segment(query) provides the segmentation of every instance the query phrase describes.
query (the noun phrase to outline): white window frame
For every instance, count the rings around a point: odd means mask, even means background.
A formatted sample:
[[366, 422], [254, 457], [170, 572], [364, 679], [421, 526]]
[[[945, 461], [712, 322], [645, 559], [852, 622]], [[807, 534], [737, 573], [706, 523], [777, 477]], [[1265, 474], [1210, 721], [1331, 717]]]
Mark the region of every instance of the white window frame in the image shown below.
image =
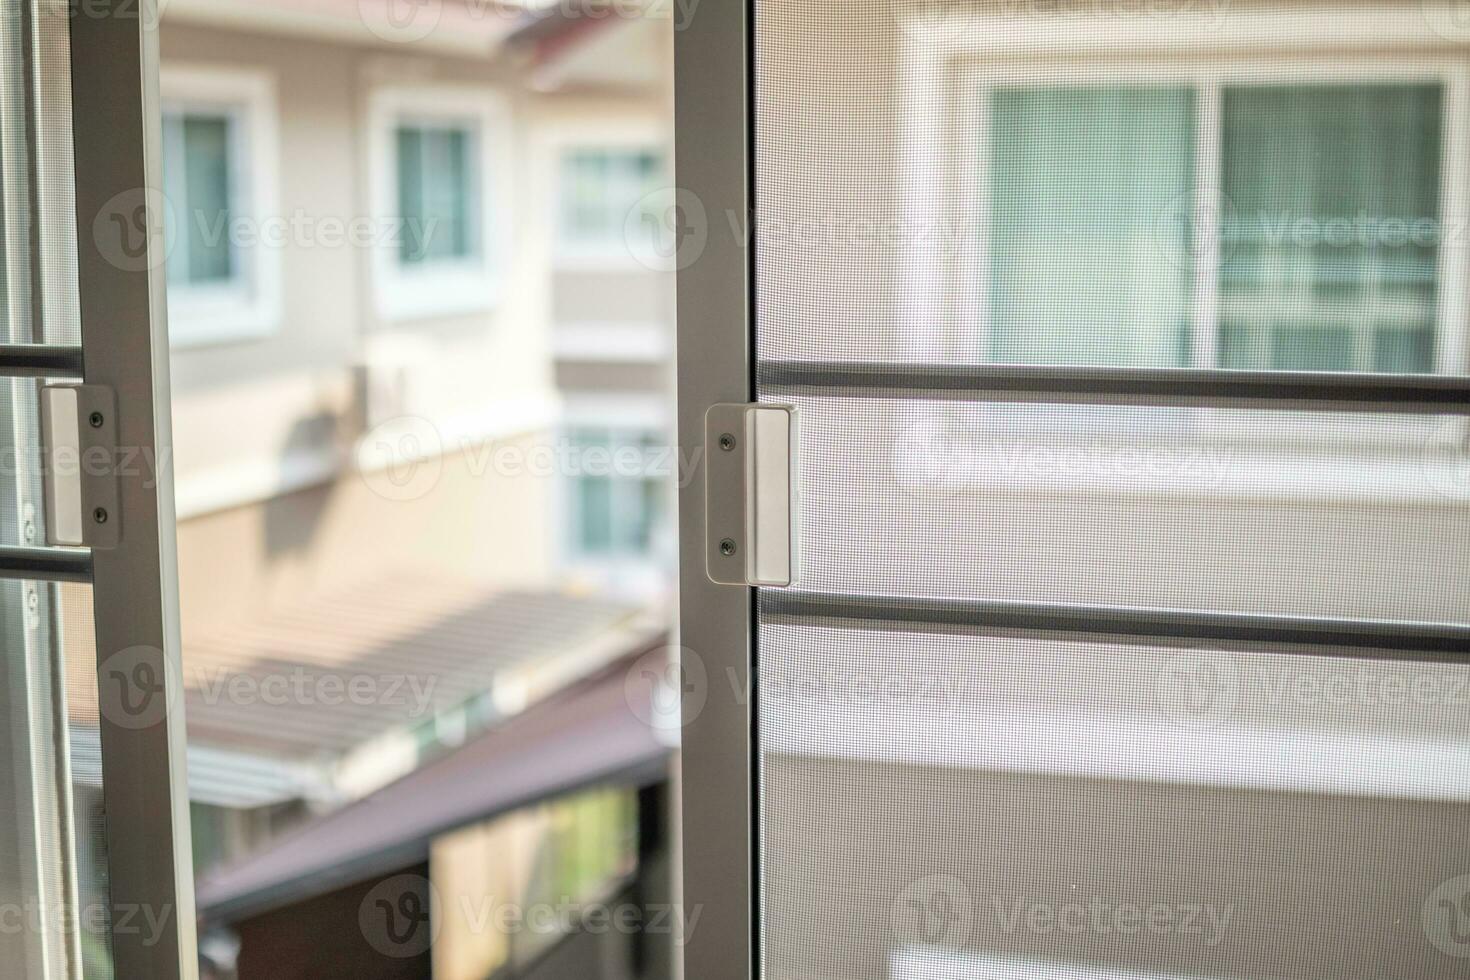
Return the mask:
[[[1465, 177], [1470, 171], [1470, 154], [1466, 144], [1467, 69], [1465, 63], [1389, 57], [1358, 62], [1344, 70], [1339, 57], [1237, 59], [1207, 67], [1114, 62], [1055, 66], [1068, 85], [1139, 85], [1188, 88], [1196, 94], [1195, 200], [1216, 202], [1220, 194], [1220, 111], [1222, 90], [1232, 85], [1271, 84], [1436, 84], [1443, 85], [1440, 201], [1442, 237], [1437, 249], [1434, 373], [1459, 374], [1470, 368], [1465, 327], [1466, 292], [1442, 287], [1446, 282], [1470, 282], [1470, 268], [1462, 233], [1470, 214]], [[960, 140], [973, 164], [963, 170], [976, 177], [961, 189], [964, 210], [978, 217], [976, 253], [972, 271], [979, 289], [962, 291], [965, 322], [979, 325], [976, 342], [988, 350], [990, 320], [987, 300], [989, 231], [989, 161], [984, 158], [989, 91], [997, 87], [1037, 85], [1035, 64], [1022, 71], [1008, 66], [974, 67], [964, 73], [977, 98], [973, 129]], [[1215, 228], [1196, 222], [1192, 252], [1195, 256], [1191, 341], [1192, 360], [1186, 367], [1213, 369], [1217, 364], [1219, 243]]]
[[[571, 565], [626, 564], [656, 565], [659, 559], [656, 513], [652, 527], [655, 535], [645, 551], [618, 546], [615, 531], [613, 546], [604, 552], [587, 550], [583, 543], [584, 516], [580, 510], [579, 482], [590, 477], [577, 471], [568, 475], [566, 559]], [[615, 455], [624, 447], [636, 447], [639, 440], [648, 437], [661, 447], [670, 443], [666, 429], [653, 424], [640, 424], [628, 418], [584, 419], [566, 421], [562, 433], [571, 447], [582, 446], [573, 437], [578, 430], [597, 429], [606, 433], [608, 450]], [[643, 473], [629, 476], [610, 475], [612, 523], [614, 529], [640, 517], [643, 506], [645, 484], [662, 482], [660, 476]], [[671, 454], [666, 464], [677, 475], [677, 456]], [[675, 474], [669, 478], [670, 482], [678, 478]]]
[[[229, 284], [195, 285], [171, 282], [167, 285], [170, 347], [184, 349], [260, 339], [276, 333], [282, 321], [282, 243], [265, 241], [263, 225], [277, 215], [280, 166], [278, 100], [274, 76], [267, 71], [172, 63], [161, 68], [162, 115], [200, 113], [225, 116], [230, 122], [230, 224], [222, 231], [233, 240], [236, 275]], [[195, 218], [171, 202], [165, 220], [175, 233]], [[172, 247], [183, 247], [177, 232], [171, 236]], [[165, 146], [165, 158], [174, 151]]]
[[[489, 312], [499, 304], [503, 286], [503, 268], [510, 251], [509, 235], [512, 225], [511, 117], [506, 100], [494, 89], [458, 86], [393, 86], [376, 89], [369, 97], [368, 118], [371, 210], [377, 217], [372, 264], [376, 307], [383, 320], [397, 322]], [[472, 198], [475, 251], [466, 259], [425, 263], [416, 267], [404, 266], [400, 254], [402, 226], [398, 213], [397, 131], [400, 125], [456, 126], [469, 132], [475, 181]]]
[[[543, 127], [540, 136], [540, 157], [552, 175], [544, 208], [554, 230], [551, 244], [553, 265], [559, 271], [660, 271], [665, 264], [649, 254], [636, 254], [624, 235], [597, 243], [580, 243], [569, 240], [565, 234], [564, 211], [565, 194], [563, 162], [568, 154], [581, 151], [629, 152], [652, 152], [660, 161], [659, 187], [664, 188], [671, 182], [671, 154], [667, 129], [657, 118], [644, 115], [625, 114], [564, 121]], [[666, 268], [674, 268], [670, 259]]]
[[[988, 236], [984, 183], [966, 177], [983, 175], [984, 120], [956, 111], [978, 84], [1043, 84], [1038, 67], [1053, 64], [1065, 80], [1129, 81], [1161, 84], [1282, 81], [1429, 81], [1444, 84], [1441, 172], [1441, 239], [1437, 259], [1435, 374], [1470, 374], [1470, 338], [1465, 330], [1470, 292], [1470, 224], [1470, 26], [1453, 17], [1452, 8], [1430, 3], [1420, 19], [1403, 18], [1396, 8], [1238, 10], [1136, 11], [1061, 11], [1051, 16], [998, 16], [975, 12], [905, 22], [900, 83], [905, 105], [902, 200], [906, 227], [925, 228], [953, 208], [980, 219], [961, 244], [924, 237], [906, 249], [901, 273], [914, 327], [906, 336], [912, 357], [932, 357], [933, 350], [978, 351], [987, 338], [967, 325], [989, 326], [985, 289], [964, 289], [956, 272], [966, 268], [973, 282], [983, 283]], [[1314, 417], [1243, 418], [1239, 412], [1207, 408], [1152, 412], [1151, 427], [1162, 421], [1201, 444], [1220, 443], [1249, 450], [1234, 466], [1251, 475], [1238, 484], [1243, 492], [1332, 494], [1349, 489], [1356, 466], [1415, 471], [1399, 475], [1423, 483], [1421, 468], [1455, 467], [1463, 457], [1470, 430], [1466, 420], [1416, 416], [1358, 418], [1350, 432]], [[1213, 356], [1216, 334], [1213, 319], [1202, 332], [1201, 319], [1216, 309], [1213, 249], [1197, 263], [1192, 342], [1196, 365]], [[1073, 409], [1060, 424], [1086, 438], [1127, 428], [1127, 411]], [[1308, 445], [1337, 455], [1332, 464], [1282, 483], [1280, 450], [1299, 451]], [[953, 409], [926, 405], [913, 421], [921, 431], [943, 432]], [[1213, 148], [1200, 162], [1217, 161], [1217, 118], [1202, 120], [1197, 137]], [[1010, 406], [996, 406], [993, 422], [999, 432], [1017, 429]], [[1405, 449], [1430, 451], [1421, 467], [1403, 461]], [[1197, 166], [1196, 181], [1218, 181], [1214, 167]], [[947, 323], [966, 324], [967, 336], [942, 335]], [[1261, 38], [1270, 38], [1275, 56], [1260, 56]], [[1160, 492], [1198, 493], [1198, 487], [1163, 487]], [[1406, 499], [1402, 484], [1386, 494], [1400, 503]], [[1423, 500], [1443, 502], [1446, 498], [1424, 488]], [[1046, 416], [1044, 407], [1032, 407], [1029, 422]], [[1127, 492], [1115, 486], [1098, 485], [1097, 492]], [[952, 286], [940, 295], [935, 282]]]
[[625, 214], [623, 224], [611, 230], [606, 238], [579, 240], [571, 236], [567, 225], [569, 188], [565, 179], [568, 158], [575, 153], [599, 153], [611, 155], [652, 155], [656, 160], [655, 185], [651, 192], [667, 183], [667, 156], [655, 143], [616, 145], [586, 143], [564, 146], [558, 161], [556, 223], [558, 265], [564, 267], [579, 267], [623, 264], [634, 257], [626, 235], [626, 223], [629, 216]]

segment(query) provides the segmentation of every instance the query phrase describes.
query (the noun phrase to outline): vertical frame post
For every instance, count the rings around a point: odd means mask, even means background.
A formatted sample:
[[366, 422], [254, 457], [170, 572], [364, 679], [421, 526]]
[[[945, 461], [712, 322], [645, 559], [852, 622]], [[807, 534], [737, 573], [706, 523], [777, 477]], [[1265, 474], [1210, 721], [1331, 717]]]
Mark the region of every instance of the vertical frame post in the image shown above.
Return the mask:
[[700, 460], [694, 477], [679, 491], [681, 655], [697, 659], [703, 671], [686, 669], [681, 768], [684, 920], [698, 922], [686, 937], [684, 976], [701, 980], [747, 980], [759, 972], [756, 938], [756, 822], [754, 769], [753, 590], [744, 587], [714, 584], [707, 575], [704, 429], [706, 410], [715, 403], [753, 400], [751, 274], [751, 201], [750, 0], [723, 0], [702, 6], [675, 34], [676, 205], [671, 222], [677, 233], [678, 434], [684, 458]]
[[166, 316], [158, 72], [158, 0], [92, 0], [72, 10], [70, 43], [82, 346], [86, 383], [110, 386], [116, 392], [118, 446], [145, 463], [119, 476], [121, 539], [118, 549], [94, 553], [93, 593], [99, 672], [100, 725], [111, 898], [114, 910], [150, 914], [167, 926], [155, 937], [147, 930], [113, 930], [113, 950], [117, 977], [173, 978], [198, 976], [180, 667]]

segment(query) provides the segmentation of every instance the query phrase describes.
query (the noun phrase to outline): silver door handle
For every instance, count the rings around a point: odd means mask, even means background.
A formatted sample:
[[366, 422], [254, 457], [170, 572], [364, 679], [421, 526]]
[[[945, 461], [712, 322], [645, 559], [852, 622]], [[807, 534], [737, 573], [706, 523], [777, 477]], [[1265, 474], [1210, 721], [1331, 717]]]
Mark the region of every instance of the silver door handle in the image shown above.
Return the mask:
[[121, 540], [121, 509], [119, 505], [116, 399], [111, 387], [85, 384], [61, 384], [42, 387], [40, 394], [42, 442], [43, 446], [42, 475], [46, 516], [46, 541], [52, 545], [86, 546], [98, 551], [116, 548]]
[[718, 584], [775, 587], [793, 586], [799, 576], [799, 412], [790, 404], [723, 404], [712, 405], [705, 417], [707, 575]]

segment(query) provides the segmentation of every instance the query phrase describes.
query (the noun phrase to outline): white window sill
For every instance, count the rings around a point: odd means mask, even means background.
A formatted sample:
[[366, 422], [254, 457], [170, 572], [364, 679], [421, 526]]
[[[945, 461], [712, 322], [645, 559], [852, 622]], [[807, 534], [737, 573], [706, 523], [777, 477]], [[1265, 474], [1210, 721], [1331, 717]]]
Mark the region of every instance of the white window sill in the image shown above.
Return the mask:
[[482, 269], [457, 266], [449, 269], [437, 270], [432, 268], [408, 272], [397, 270], [380, 275], [377, 302], [379, 313], [387, 320], [394, 322], [489, 313], [498, 305], [499, 290], [497, 281]]
[[570, 323], [556, 326], [553, 336], [554, 355], [560, 360], [617, 363], [655, 363], [664, 361], [672, 357], [671, 330], [661, 324], [614, 323]]
[[[892, 954], [890, 976], [894, 980], [1020, 980], [1202, 980], [1195, 975], [1146, 973], [1135, 970], [1121, 970], [1084, 963], [985, 955], [965, 950], [924, 946], [905, 946]], [[1204, 916], [1200, 929], [1208, 929], [1210, 920]]]
[[191, 295], [189, 290], [171, 290], [168, 302], [168, 316], [170, 348], [175, 351], [194, 350], [258, 341], [275, 334], [280, 328], [281, 310], [277, 303], [219, 299], [207, 299]]
[[1380, 731], [1353, 731], [1237, 725], [1191, 730], [1162, 718], [1122, 713], [1047, 712], [1034, 706], [1011, 712], [977, 700], [936, 706], [794, 703], [773, 697], [770, 752], [877, 763], [1274, 791], [1464, 802], [1470, 799], [1470, 776], [1463, 765], [1465, 742], [1452, 730], [1440, 736], [1400, 736]]
[[602, 246], [564, 246], [553, 255], [553, 265], [556, 272], [583, 273], [637, 273], [665, 271], [665, 266], [672, 270], [672, 260], [665, 260], [650, 249], [646, 254], [637, 254], [622, 240], [608, 242]]

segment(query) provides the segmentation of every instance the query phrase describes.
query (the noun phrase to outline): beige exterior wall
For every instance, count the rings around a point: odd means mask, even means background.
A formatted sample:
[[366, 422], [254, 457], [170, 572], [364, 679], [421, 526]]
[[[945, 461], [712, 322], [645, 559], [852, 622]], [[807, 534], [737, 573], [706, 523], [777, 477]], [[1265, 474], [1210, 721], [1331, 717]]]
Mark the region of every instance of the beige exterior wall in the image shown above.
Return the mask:
[[[172, 359], [176, 480], [181, 519], [179, 543], [185, 637], [291, 595], [396, 570], [423, 568], [493, 584], [545, 585], [549, 579], [552, 477], [496, 474], [488, 448], [546, 443], [557, 420], [549, 331], [549, 231], [532, 204], [551, 198], [554, 174], [535, 164], [532, 137], [548, 96], [528, 93], [503, 67], [490, 62], [170, 22], [163, 32], [164, 66], [265, 72], [274, 81], [279, 153], [277, 213], [347, 221], [372, 214], [369, 105], [378, 89], [423, 86], [465, 89], [505, 100], [511, 116], [512, 241], [505, 253], [500, 301], [488, 312], [388, 322], [375, 299], [370, 250], [292, 238], [281, 251], [282, 313], [278, 328], [262, 338], [176, 348]], [[427, 418], [445, 456], [422, 462], [441, 471], [431, 490], [408, 500], [380, 475], [357, 473], [354, 456], [365, 438], [399, 439], [394, 418]]]
[[[287, 488], [324, 462], [364, 415], [420, 414], [446, 420], [489, 403], [503, 404], [512, 430], [545, 424], [553, 398], [545, 316], [547, 284], [534, 222], [511, 221], [516, 236], [506, 251], [502, 299], [488, 313], [386, 323], [371, 291], [371, 258], [366, 249], [294, 239], [282, 251], [283, 297], [280, 329], [261, 339], [176, 350], [173, 360], [176, 448], [180, 504], [185, 516], [244, 500], [230, 497], [269, 496], [272, 470]], [[509, 101], [512, 119], [512, 179], [517, 195], [533, 195], [540, 178], [520, 151], [528, 125], [526, 96], [482, 63], [390, 54], [335, 44], [170, 24], [163, 33], [164, 66], [199, 65], [266, 71], [276, 82], [279, 135], [278, 214], [347, 221], [375, 213], [368, 186], [368, 99], [379, 86], [464, 86]], [[393, 394], [364, 407], [362, 389]]]
[[380, 473], [357, 475], [271, 499], [266, 502], [203, 515], [182, 523], [179, 535], [181, 614], [185, 642], [198, 631], [217, 630], [234, 619], [290, 599], [390, 575], [425, 574], [480, 583], [487, 587], [548, 587], [552, 579], [547, 542], [553, 477], [518, 474], [495, 465], [495, 452], [546, 444], [545, 432], [475, 446], [424, 462], [405, 493]]

